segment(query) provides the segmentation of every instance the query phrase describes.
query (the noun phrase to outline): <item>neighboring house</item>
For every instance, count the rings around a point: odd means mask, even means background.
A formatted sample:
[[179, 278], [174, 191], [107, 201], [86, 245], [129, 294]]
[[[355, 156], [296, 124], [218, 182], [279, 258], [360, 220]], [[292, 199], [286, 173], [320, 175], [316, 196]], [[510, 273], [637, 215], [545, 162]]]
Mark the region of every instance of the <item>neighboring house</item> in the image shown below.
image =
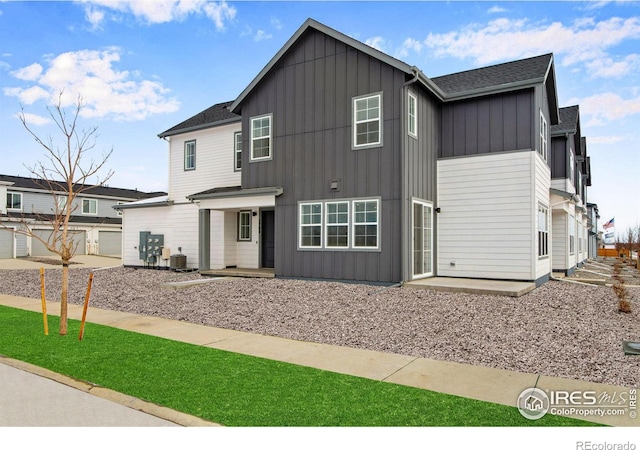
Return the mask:
[[553, 271], [571, 274], [588, 259], [590, 245], [595, 244], [590, 236], [598, 235], [589, 226], [589, 216], [587, 206], [587, 187], [591, 185], [590, 159], [587, 155], [586, 138], [581, 136], [579, 106], [560, 108], [560, 123], [551, 127], [551, 173], [552, 179], [551, 186], [553, 253]]
[[[20, 221], [26, 221], [34, 232], [46, 240], [50, 238], [52, 226], [46, 221], [53, 216], [55, 208], [53, 195], [48, 189], [44, 188], [38, 179], [6, 175], [0, 175], [0, 258], [9, 258], [29, 256], [48, 256], [52, 255], [38, 239], [14, 232], [22, 228]], [[113, 205], [130, 202], [164, 193], [146, 193], [135, 190], [94, 186], [88, 188], [77, 197], [70, 220], [73, 233], [72, 239], [78, 244], [76, 254], [94, 254], [120, 256], [122, 245], [122, 215], [113, 209]]]
[[139, 202], [119, 207], [124, 213], [125, 265], [140, 265], [139, 242], [141, 231], [162, 234], [172, 253], [181, 245], [189, 266], [203, 270], [229, 267], [273, 268], [276, 276], [383, 282], [394, 282], [436, 276], [525, 280], [543, 284], [552, 274], [551, 127], [560, 123], [553, 58], [551, 54], [430, 79], [419, 70], [309, 18], [233, 103], [216, 105], [159, 135], [170, 141], [170, 195], [161, 203]]
[[588, 230], [588, 259], [596, 258], [598, 255], [599, 242], [600, 238], [599, 236], [601, 232], [598, 229], [597, 223], [600, 218], [599, 212], [598, 205], [593, 203], [587, 203], [587, 210], [588, 220], [587, 224]]

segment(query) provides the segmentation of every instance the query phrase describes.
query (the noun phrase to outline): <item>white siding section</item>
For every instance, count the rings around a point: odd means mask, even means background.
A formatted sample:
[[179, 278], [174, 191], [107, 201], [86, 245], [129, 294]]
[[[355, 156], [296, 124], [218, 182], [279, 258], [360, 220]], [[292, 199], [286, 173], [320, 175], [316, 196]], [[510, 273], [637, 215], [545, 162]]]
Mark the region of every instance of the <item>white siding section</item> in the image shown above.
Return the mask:
[[182, 247], [182, 254], [187, 255], [187, 267], [192, 268], [198, 268], [198, 206], [189, 203], [180, 205], [138, 208], [123, 210], [123, 265], [141, 266], [145, 263], [139, 259], [138, 248], [140, 231], [149, 231], [155, 234], [163, 234], [165, 246], [170, 248], [171, 254], [178, 254], [178, 247]]
[[236, 249], [237, 266], [241, 268], [259, 268], [260, 266], [259, 225], [259, 220], [260, 214], [252, 216], [251, 227], [252, 225], [251, 233], [252, 241], [241, 241], [237, 242]]
[[532, 280], [534, 275], [533, 255], [537, 255], [536, 239], [532, 233], [536, 224], [534, 212], [536, 207], [534, 152], [513, 152], [443, 160], [438, 161], [438, 206], [442, 211], [437, 215], [438, 225], [438, 276]]
[[552, 267], [553, 271], [565, 272], [568, 268], [568, 255], [569, 249], [568, 236], [567, 232], [568, 228], [567, 222], [568, 218], [568, 214], [562, 209], [554, 209], [552, 212], [552, 225], [551, 229], [552, 237]]
[[225, 267], [233, 266], [237, 266], [236, 248], [237, 244], [237, 233], [236, 229], [237, 225], [237, 212], [231, 212], [227, 211], [225, 214], [225, 243], [224, 247]]
[[[536, 198], [533, 207], [533, 227], [532, 232], [535, 237], [536, 243], [532, 257], [533, 256], [535, 263], [535, 270], [534, 279], [538, 279], [551, 273], [551, 257], [553, 249], [553, 243], [552, 236], [549, 236], [549, 256], [541, 258], [537, 257], [538, 247], [538, 237], [537, 206], [541, 204], [549, 209], [549, 215], [548, 220], [551, 221], [550, 198], [551, 172], [549, 167], [545, 161], [535, 152], [530, 152], [534, 159], [535, 175], [534, 179], [535, 181], [534, 189]], [[552, 228], [550, 222], [547, 227]]]
[[571, 194], [575, 194], [575, 189], [573, 185], [570, 181], [569, 179], [554, 179], [552, 180], [551, 181], [551, 188], [561, 191], [566, 192]]
[[[241, 172], [234, 172], [234, 133], [241, 130], [241, 122], [236, 122], [231, 124], [178, 135], [170, 137], [169, 166], [169, 199], [179, 203], [187, 201], [185, 197], [200, 192], [217, 187], [240, 186]], [[184, 142], [196, 140], [196, 166], [195, 170], [184, 171]]]
[[210, 269], [220, 269], [225, 267], [225, 249], [226, 245], [225, 238], [225, 213], [220, 211], [210, 211]]

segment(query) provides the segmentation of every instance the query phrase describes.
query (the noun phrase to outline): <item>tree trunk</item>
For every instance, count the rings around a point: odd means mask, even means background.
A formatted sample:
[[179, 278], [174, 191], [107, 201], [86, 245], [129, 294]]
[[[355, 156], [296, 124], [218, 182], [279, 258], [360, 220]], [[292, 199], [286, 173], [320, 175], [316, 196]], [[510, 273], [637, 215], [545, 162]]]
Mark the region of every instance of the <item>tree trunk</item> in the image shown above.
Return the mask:
[[67, 310], [68, 288], [68, 275], [69, 267], [68, 269], [69, 260], [63, 259], [62, 277], [62, 281], [60, 315], [60, 322], [59, 335], [67, 335]]

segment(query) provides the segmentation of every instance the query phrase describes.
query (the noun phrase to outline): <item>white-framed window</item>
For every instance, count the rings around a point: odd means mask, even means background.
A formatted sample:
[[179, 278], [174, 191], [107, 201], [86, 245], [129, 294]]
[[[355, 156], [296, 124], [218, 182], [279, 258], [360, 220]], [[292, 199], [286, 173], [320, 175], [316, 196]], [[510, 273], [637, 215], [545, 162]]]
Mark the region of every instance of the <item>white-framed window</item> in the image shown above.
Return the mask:
[[374, 147], [382, 145], [382, 93], [377, 94], [357, 97], [353, 97], [353, 146], [355, 149], [360, 148]]
[[573, 153], [573, 151], [569, 151], [569, 175], [571, 183], [575, 186], [576, 182], [575, 177], [575, 161]]
[[569, 243], [569, 253], [574, 255], [575, 251], [575, 235], [576, 223], [575, 218], [574, 216], [570, 216], [569, 225], [568, 223]]
[[548, 207], [547, 207], [539, 203], [538, 208], [538, 258], [548, 257], [549, 253], [549, 219]]
[[242, 136], [241, 132], [236, 132], [234, 135], [234, 171], [240, 171], [242, 166]]
[[322, 248], [322, 203], [300, 203], [300, 221], [299, 244], [300, 248]]
[[542, 156], [545, 161], [547, 161], [548, 149], [548, 128], [547, 121], [541, 109], [540, 112], [540, 140], [539, 144], [538, 153]]
[[8, 210], [21, 211], [22, 209], [22, 193], [14, 192], [7, 192], [6, 203], [6, 207]]
[[379, 218], [378, 209], [378, 200], [366, 200], [362, 201], [353, 201], [353, 248], [378, 248], [378, 222]]
[[272, 115], [267, 115], [251, 118], [250, 121], [251, 136], [250, 141], [250, 151], [251, 161], [264, 160], [272, 158]]
[[349, 248], [349, 202], [342, 201], [340, 202], [326, 202], [326, 214], [325, 241], [327, 247], [338, 248]]
[[408, 96], [408, 134], [416, 139], [418, 137], [417, 132], [417, 97], [409, 91]]
[[380, 250], [379, 239], [380, 203], [379, 199], [344, 199], [342, 200], [328, 200], [299, 203], [299, 249], [338, 250]]
[[58, 195], [54, 198], [56, 199], [57, 212], [61, 213], [64, 212], [67, 206], [68, 197], [63, 195]]
[[82, 214], [89, 215], [97, 215], [98, 203], [97, 199], [82, 199]]
[[412, 233], [413, 267], [412, 272], [414, 278], [420, 278], [433, 275], [433, 204], [422, 200], [412, 199]]
[[195, 170], [196, 166], [196, 143], [195, 139], [190, 141], [186, 141], [184, 145], [184, 170]]
[[237, 241], [251, 241], [251, 223], [252, 211], [248, 210], [249, 211], [238, 211], [238, 228]]

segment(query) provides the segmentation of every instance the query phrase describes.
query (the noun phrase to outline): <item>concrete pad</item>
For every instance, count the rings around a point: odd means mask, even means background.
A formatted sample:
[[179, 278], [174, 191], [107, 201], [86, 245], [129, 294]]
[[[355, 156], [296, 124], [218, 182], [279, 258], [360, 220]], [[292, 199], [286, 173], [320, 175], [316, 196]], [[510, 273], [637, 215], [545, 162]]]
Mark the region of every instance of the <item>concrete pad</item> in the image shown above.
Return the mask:
[[422, 358], [417, 359], [401, 369], [385, 380], [385, 381], [474, 399], [516, 407], [518, 397], [523, 390], [535, 386], [538, 376], [534, 374], [521, 373], [499, 369]]
[[[637, 416], [640, 409], [638, 401], [639, 389], [569, 379], [557, 377], [541, 376], [536, 387], [543, 390], [548, 395], [559, 391], [578, 394], [575, 401], [562, 399], [551, 406], [560, 409], [555, 414], [612, 426], [640, 426], [640, 420]], [[583, 402], [582, 394], [587, 391], [593, 393], [596, 399], [595, 405], [579, 405], [575, 403]], [[571, 413], [571, 408], [586, 410], [589, 415]], [[636, 405], [630, 405], [630, 396], [635, 395], [630, 392], [635, 392], [636, 398]], [[591, 402], [586, 399], [586, 403]]]
[[226, 268], [224, 269], [214, 269], [204, 270], [200, 271], [200, 274], [206, 276], [236, 277], [255, 278], [274, 278], [275, 274], [274, 269], [263, 268], [259, 269]]
[[192, 280], [181, 281], [173, 282], [169, 282], [161, 284], [160, 287], [165, 289], [169, 288], [178, 289], [187, 288], [196, 285], [204, 284], [224, 279], [225, 278], [219, 277], [208, 277], [208, 278]]
[[404, 287], [419, 289], [429, 289], [448, 292], [459, 292], [486, 295], [497, 295], [515, 297], [521, 296], [535, 289], [535, 283], [531, 282], [508, 281], [496, 280], [475, 279], [442, 277], [433, 277], [408, 282], [404, 283]]

